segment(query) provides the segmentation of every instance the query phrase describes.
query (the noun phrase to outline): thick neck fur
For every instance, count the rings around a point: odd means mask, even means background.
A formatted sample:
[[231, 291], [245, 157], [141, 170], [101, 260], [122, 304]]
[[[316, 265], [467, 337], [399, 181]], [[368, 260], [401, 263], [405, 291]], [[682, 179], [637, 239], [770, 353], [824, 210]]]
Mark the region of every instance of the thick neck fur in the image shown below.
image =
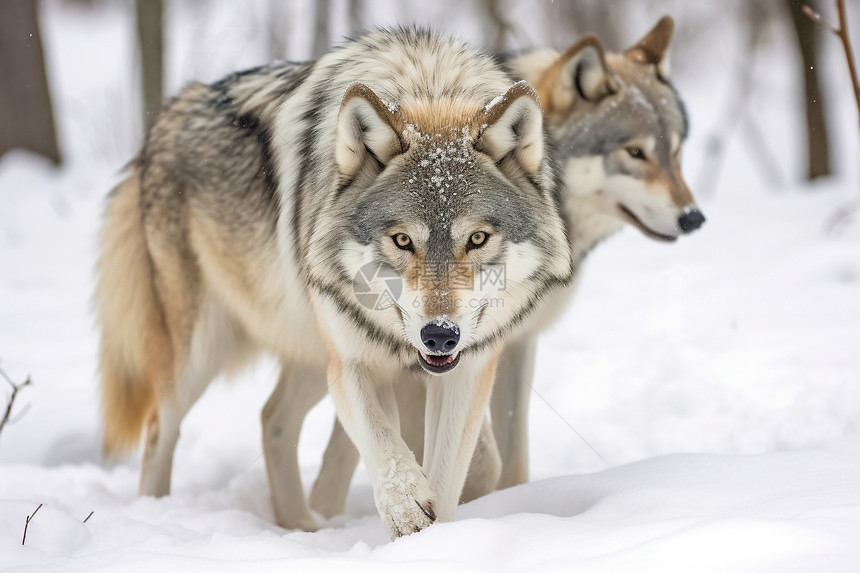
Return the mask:
[[569, 238], [574, 264], [578, 267], [587, 255], [597, 244], [623, 227], [624, 223], [617, 218], [604, 214], [599, 207], [600, 196], [592, 194], [584, 195], [578, 195], [568, 192], [564, 202], [564, 214], [569, 224], [570, 233]]

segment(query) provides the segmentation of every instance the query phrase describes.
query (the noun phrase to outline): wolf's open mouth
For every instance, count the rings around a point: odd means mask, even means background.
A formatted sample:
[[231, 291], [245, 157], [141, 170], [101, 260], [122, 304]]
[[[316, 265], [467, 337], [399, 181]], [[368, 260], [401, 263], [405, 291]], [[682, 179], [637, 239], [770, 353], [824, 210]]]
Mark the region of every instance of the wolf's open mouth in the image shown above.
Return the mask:
[[622, 204], [618, 203], [617, 205], [619, 209], [629, 222], [638, 228], [647, 236], [653, 239], [670, 242], [676, 240], [678, 236], [667, 235], [659, 233], [646, 226], [633, 212]]
[[458, 364], [460, 357], [460, 352], [449, 354], [429, 355], [419, 351], [419, 364], [428, 372], [432, 374], [443, 374], [450, 371]]

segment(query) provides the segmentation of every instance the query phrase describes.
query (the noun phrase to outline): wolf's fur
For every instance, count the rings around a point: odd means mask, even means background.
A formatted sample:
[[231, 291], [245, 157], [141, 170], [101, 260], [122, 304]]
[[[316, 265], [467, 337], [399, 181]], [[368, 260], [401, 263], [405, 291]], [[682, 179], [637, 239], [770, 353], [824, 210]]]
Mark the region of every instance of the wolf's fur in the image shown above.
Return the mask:
[[[680, 146], [688, 127], [683, 105], [668, 80], [669, 66], [668, 50], [674, 22], [666, 17], [624, 54], [605, 54], [598, 39], [587, 35], [562, 53], [547, 49], [533, 50], [508, 59], [507, 65], [515, 76], [528, 80], [539, 89], [548, 129], [565, 169], [566, 191], [563, 210], [571, 230], [570, 247], [578, 272], [592, 247], [627, 223], [638, 227], [647, 237], [672, 241], [684, 230], [679, 227], [679, 217], [697, 208], [680, 172]], [[465, 501], [496, 488], [508, 487], [528, 481], [527, 419], [537, 335], [568, 305], [574, 289], [554, 292], [520, 335], [508, 343], [500, 357], [491, 408], [494, 434], [501, 454], [502, 468], [492, 446], [478, 445], [463, 496]], [[329, 517], [342, 511], [351, 472], [333, 465], [335, 459], [348, 464], [351, 446], [336, 425], [319, 477], [311, 495], [311, 506]], [[420, 386], [413, 388], [405, 403], [421, 402]], [[645, 159], [632, 158], [628, 152], [628, 147], [643, 148]], [[409, 442], [420, 458], [420, 447], [414, 437]], [[416, 420], [420, 428], [420, 417], [412, 415], [405, 419]], [[415, 431], [404, 426], [405, 438]]]
[[[211, 85], [193, 84], [166, 106], [158, 118], [136, 163], [108, 203], [96, 301], [103, 333], [102, 364], [107, 449], [114, 450], [133, 443], [144, 420], [148, 424], [140, 493], [160, 496], [169, 492], [172, 459], [181, 420], [214, 376], [242, 364], [261, 349], [278, 356], [284, 366], [277, 388], [263, 410], [264, 449], [278, 522], [287, 527], [315, 527], [302, 496], [295, 447], [303, 415], [325, 392], [320, 375], [325, 369], [339, 417], [369, 470], [378, 508], [391, 537], [418, 531], [436, 519], [452, 520], [495, 377], [497, 349], [555, 287], [570, 280], [572, 268], [555, 172], [547, 157], [537, 94], [525, 81], [515, 85], [493, 60], [463, 43], [418, 29], [382, 30], [349, 42], [312, 64], [279, 63], [237, 74]], [[391, 383], [408, 371], [423, 382], [428, 376], [415, 370], [418, 351], [434, 353], [420, 333], [427, 324], [443, 325], [460, 336], [450, 355], [454, 369], [435, 378], [428, 391], [423, 471], [403, 441]], [[370, 263], [395, 271], [418, 303], [370, 310], [355, 296], [353, 278]], [[474, 278], [495, 265], [507, 265], [509, 288], [498, 293], [504, 305], [469, 308], [469, 297], [485, 300], [491, 293], [457, 288], [450, 273], [454, 264], [467, 265]], [[402, 233], [411, 238], [408, 253], [394, 243]], [[476, 232], [484, 233], [480, 248], [469, 248]]]

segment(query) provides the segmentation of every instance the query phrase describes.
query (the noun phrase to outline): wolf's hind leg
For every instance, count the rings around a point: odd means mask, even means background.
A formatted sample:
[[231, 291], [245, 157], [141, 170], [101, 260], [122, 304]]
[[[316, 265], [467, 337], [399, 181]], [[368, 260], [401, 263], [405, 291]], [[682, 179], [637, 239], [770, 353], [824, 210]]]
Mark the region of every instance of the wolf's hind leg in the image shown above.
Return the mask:
[[[401, 423], [401, 433], [406, 444], [414, 452], [417, 462], [422, 464], [424, 453], [424, 434], [426, 401], [427, 397], [426, 374], [408, 371], [403, 374], [402, 378], [394, 387], [399, 407]], [[468, 476], [461, 497], [462, 504], [488, 494], [495, 490], [501, 471], [502, 464], [497, 445], [489, 419], [485, 415], [481, 428], [477, 444], [470, 463]]]
[[[207, 388], [211, 380], [226, 367], [236, 367], [250, 356], [250, 346], [242, 331], [221, 306], [212, 300], [201, 297], [201, 301], [186, 351], [174, 341], [174, 354], [177, 358], [178, 371], [173, 380], [166, 380], [161, 384], [156, 407], [147, 424], [147, 435], [141, 471], [140, 495], [164, 496], [170, 493], [173, 454], [179, 437], [181, 421]], [[175, 336], [174, 340], [185, 340]]]
[[276, 388], [262, 411], [263, 447], [272, 500], [278, 525], [286, 528], [314, 531], [318, 528], [306, 502], [299, 469], [297, 446], [303, 421], [310, 409], [326, 395], [325, 374], [323, 370], [284, 364]]
[[161, 399], [156, 411], [152, 415], [147, 425], [146, 443], [142, 462], [140, 484], [140, 495], [148, 495], [158, 497], [170, 494], [173, 455], [179, 436], [180, 425], [185, 415], [207, 386], [208, 381], [195, 380], [196, 384], [189, 383], [187, 388]]
[[417, 462], [423, 464], [424, 446], [424, 435], [427, 374], [420, 371], [406, 370], [402, 374], [399, 380], [394, 386], [394, 392], [397, 400], [400, 416], [400, 425], [402, 437], [409, 448], [414, 454]]
[[509, 344], [501, 353], [498, 364], [496, 381], [491, 400], [491, 412], [492, 424], [502, 464], [502, 472], [497, 485], [498, 490], [528, 482], [528, 408], [534, 371], [536, 347], [536, 336], [526, 336]]
[[493, 492], [496, 488], [501, 473], [502, 465], [501, 459], [490, 422], [485, 415], [481, 428], [477, 444], [471, 460], [466, 481], [460, 499], [460, 503], [466, 503]]
[[471, 461], [486, 414], [494, 381], [497, 356], [489, 351], [483, 356], [476, 356], [467, 364], [461, 364], [458, 369], [446, 376], [435, 379], [427, 387], [426, 424], [423, 469], [438, 499], [437, 512], [440, 521], [452, 521], [462, 493]]
[[[414, 452], [417, 462], [422, 464], [424, 453], [424, 434], [426, 401], [427, 397], [426, 379], [427, 375], [420, 372], [408, 371], [403, 373], [402, 378], [394, 387], [400, 414], [402, 436], [407, 445]], [[489, 419], [485, 415], [481, 428], [477, 444], [470, 463], [468, 475], [461, 498], [462, 504], [487, 494], [495, 490], [501, 471], [501, 460], [497, 445]]]
[[344, 512], [351, 480], [360, 458], [359, 453], [347, 434], [339, 420], [335, 419], [331, 436], [324, 455], [320, 471], [311, 491], [310, 498], [311, 507], [326, 518], [331, 518]]

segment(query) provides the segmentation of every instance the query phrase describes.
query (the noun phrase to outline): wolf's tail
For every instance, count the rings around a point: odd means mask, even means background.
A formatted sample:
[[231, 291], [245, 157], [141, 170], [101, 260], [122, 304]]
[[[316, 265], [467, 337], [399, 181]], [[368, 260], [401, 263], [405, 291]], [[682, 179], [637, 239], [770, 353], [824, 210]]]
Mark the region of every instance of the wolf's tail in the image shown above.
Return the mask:
[[101, 348], [100, 367], [104, 431], [104, 452], [111, 455], [136, 446], [144, 424], [157, 405], [156, 385], [165, 383], [171, 364], [171, 347], [162, 309], [155, 291], [151, 258], [147, 247], [141, 215], [139, 173], [132, 168], [129, 176], [112, 192], [105, 212], [100, 244], [95, 301], [98, 322], [101, 329]]

